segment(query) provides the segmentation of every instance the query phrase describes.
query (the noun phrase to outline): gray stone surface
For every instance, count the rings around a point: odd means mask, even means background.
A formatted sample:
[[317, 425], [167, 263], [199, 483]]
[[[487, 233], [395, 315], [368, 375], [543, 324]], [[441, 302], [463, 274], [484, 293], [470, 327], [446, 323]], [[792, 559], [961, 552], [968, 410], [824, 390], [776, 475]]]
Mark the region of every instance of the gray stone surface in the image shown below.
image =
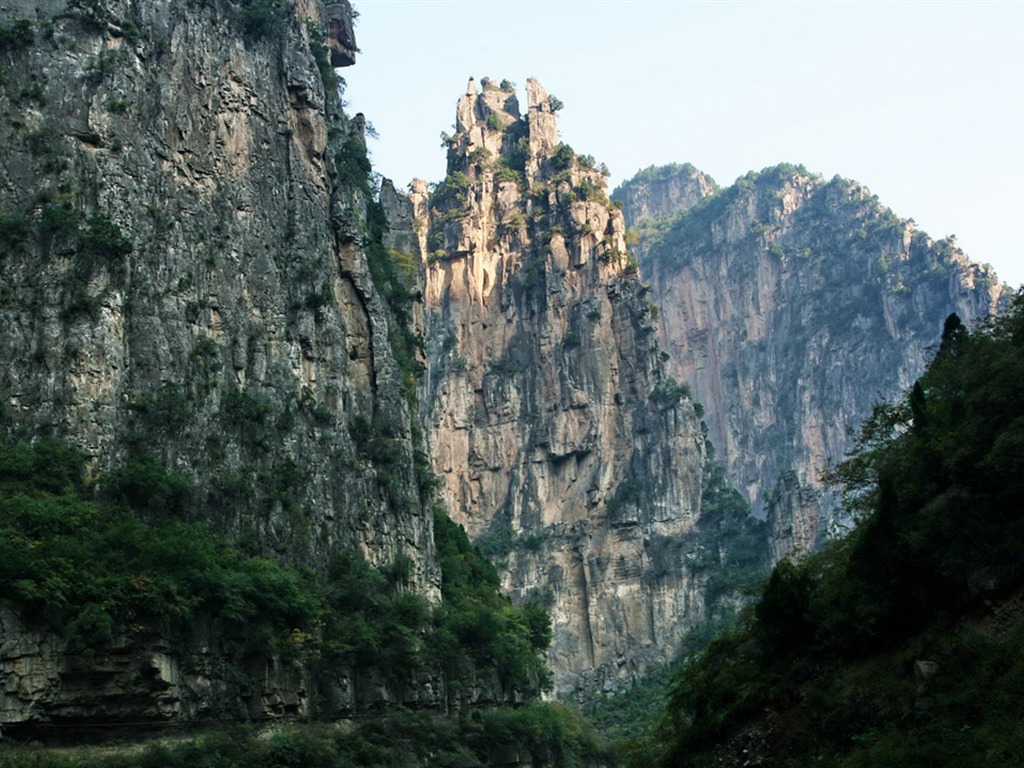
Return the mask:
[[[424, 292], [428, 368], [422, 388], [422, 417], [446, 506], [474, 538], [489, 547], [513, 599], [537, 598], [551, 606], [554, 629], [550, 660], [558, 696], [576, 696], [623, 687], [651, 663], [671, 659], [684, 633], [704, 617], [703, 578], [693, 574], [686, 558], [696, 550], [705, 444], [692, 402], [684, 397], [661, 403], [654, 392], [667, 383], [647, 294], [626, 254], [623, 215], [609, 203], [602, 174], [574, 160], [557, 161], [558, 131], [544, 87], [530, 80], [526, 117], [499, 130], [487, 122], [492, 108], [479, 109], [489, 92], [476, 93], [473, 82], [460, 101], [448, 172], [466, 174], [470, 182], [465, 199], [442, 204], [414, 182], [411, 200], [424, 254], [429, 251]], [[501, 170], [519, 159], [524, 174], [519, 182]]]
[[956, 312], [968, 325], [996, 308], [1005, 291], [990, 268], [971, 262], [952, 239], [935, 241], [883, 207], [865, 186], [838, 178], [829, 181], [792, 166], [749, 175], [702, 203], [664, 191], [693, 186], [700, 173], [681, 165], [672, 173], [641, 173], [660, 178], [654, 183], [642, 178], [626, 183], [614, 196], [633, 202], [627, 222], [640, 236], [633, 250], [660, 309], [659, 338], [669, 354], [668, 371], [693, 387], [696, 399], [704, 405], [709, 435], [732, 480], [759, 515], [771, 518], [776, 559], [794, 549], [805, 550], [829, 530], [845, 526], [836, 497], [822, 486], [822, 473], [852, 446], [852, 436], [876, 402], [901, 395], [922, 372], [949, 313]]

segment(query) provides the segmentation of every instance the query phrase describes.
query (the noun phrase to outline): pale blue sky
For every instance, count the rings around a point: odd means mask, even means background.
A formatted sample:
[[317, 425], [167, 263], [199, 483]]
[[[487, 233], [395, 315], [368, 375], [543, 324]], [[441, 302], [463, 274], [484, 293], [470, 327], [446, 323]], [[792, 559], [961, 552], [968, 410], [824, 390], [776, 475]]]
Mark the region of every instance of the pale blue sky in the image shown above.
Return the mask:
[[374, 167], [401, 187], [416, 175], [431, 181], [444, 177], [444, 155], [438, 135], [452, 128], [456, 103], [470, 76], [517, 81], [523, 102], [526, 77], [534, 76], [566, 104], [559, 121], [563, 140], [609, 166], [613, 185], [651, 164], [689, 161], [725, 186], [746, 172], [785, 162], [799, 163], [827, 178], [837, 174], [863, 183], [899, 216], [911, 219], [935, 238], [955, 233], [969, 257], [994, 265], [1001, 279], [1015, 286], [1024, 283], [1024, 251], [1017, 232], [1024, 220], [1024, 3], [830, 2], [525, 1], [356, 0], [359, 61], [344, 71], [350, 112], [363, 111], [381, 136], [370, 144]]

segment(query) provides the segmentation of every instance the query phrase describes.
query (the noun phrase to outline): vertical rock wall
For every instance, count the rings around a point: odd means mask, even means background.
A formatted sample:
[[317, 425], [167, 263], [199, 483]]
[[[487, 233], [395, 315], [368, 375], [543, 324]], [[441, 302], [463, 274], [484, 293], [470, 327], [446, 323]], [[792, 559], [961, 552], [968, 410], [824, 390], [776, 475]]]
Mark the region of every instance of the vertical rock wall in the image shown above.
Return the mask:
[[[95, 478], [134, 459], [153, 459], [195, 484], [194, 509], [237, 548], [324, 570], [338, 553], [357, 549], [375, 565], [409, 557], [411, 587], [433, 598], [440, 593], [430, 511], [423, 509], [417, 488], [404, 377], [388, 342], [393, 317], [372, 280], [364, 251], [367, 165], [360, 123], [343, 115], [331, 65], [352, 61], [351, 12], [347, 2], [252, 5], [221, 0], [101, 0], [94, 2], [10, 0], [0, 5], [4, 34], [0, 108], [0, 425], [13, 440], [55, 436], [83, 448]], [[64, 641], [5, 611], [0, 620], [0, 707], [6, 725], [21, 720], [192, 718], [245, 708], [256, 718], [306, 714], [310, 681], [299, 666], [255, 658], [251, 686], [231, 682], [238, 640], [217, 636], [216, 627], [172, 648], [155, 627], [121, 637], [111, 654], [84, 660], [66, 652]], [[349, 432], [387, 423], [388, 464], [366, 457]], [[339, 712], [359, 697], [354, 689], [334, 691]]]
[[692, 385], [697, 399], [705, 405], [710, 439], [727, 465], [730, 481], [743, 492], [757, 514], [771, 517], [775, 558], [812, 546], [830, 525], [839, 524], [837, 500], [822, 490], [822, 474], [830, 461], [840, 461], [852, 444], [851, 435], [879, 400], [898, 396], [919, 376], [948, 314], [956, 311], [967, 324], [995, 309], [1003, 290], [990, 269], [970, 262], [951, 240], [934, 241], [881, 206], [864, 186], [837, 178], [827, 182], [797, 167], [783, 166], [741, 178], [734, 186], [700, 200], [671, 200], [663, 188], [694, 188], [695, 171], [686, 166], [647, 170], [615, 192], [637, 214], [627, 222], [639, 237], [634, 250], [660, 310], [659, 332], [673, 375]]
[[667, 380], [646, 291], [625, 251], [623, 215], [607, 200], [605, 178], [559, 142], [551, 99], [536, 80], [527, 84], [528, 106], [522, 117], [515, 94], [485, 79], [481, 91], [472, 80], [458, 105], [455, 136], [449, 137], [449, 175], [431, 196], [422, 182], [412, 184], [411, 200], [422, 251], [428, 254], [424, 294], [428, 365], [421, 400], [431, 459], [450, 513], [500, 564], [505, 586], [516, 599], [538, 599], [550, 606], [555, 629], [550, 661], [559, 695], [618, 686], [651, 662], [670, 659], [683, 633], [704, 615], [702, 582], [691, 574], [686, 560], [695, 548], [694, 525], [699, 516], [704, 440], [692, 403]]
[[[352, 48], [353, 42], [324, 37], [323, 15], [347, 19], [347, 4], [291, 6], [264, 28], [255, 27], [229, 2], [110, 2], [80, 11], [55, 2], [16, 9], [32, 23], [32, 43], [8, 55], [13, 63], [1, 96], [8, 119], [0, 127], [3, 175], [0, 204], [5, 220], [24, 228], [25, 236], [5, 241], [0, 332], [4, 424], [16, 433], [64, 436], [86, 449], [98, 473], [136, 450], [196, 478], [221, 527], [256, 546], [323, 566], [338, 549], [358, 547], [374, 562], [388, 562], [401, 552], [415, 558], [415, 582], [428, 592], [437, 588], [429, 515], [422, 514], [414, 487], [408, 427], [394, 438], [408, 460], [382, 483], [381, 470], [361, 459], [346, 428], [356, 415], [373, 421], [381, 412], [405, 422], [402, 378], [388, 344], [389, 313], [371, 281], [361, 246], [364, 199], [356, 184], [338, 170], [340, 144], [362, 142], [358, 123], [342, 115], [336, 93], [325, 92], [321, 68], [330, 74], [328, 47]], [[383, 485], [401, 488], [389, 498]]]

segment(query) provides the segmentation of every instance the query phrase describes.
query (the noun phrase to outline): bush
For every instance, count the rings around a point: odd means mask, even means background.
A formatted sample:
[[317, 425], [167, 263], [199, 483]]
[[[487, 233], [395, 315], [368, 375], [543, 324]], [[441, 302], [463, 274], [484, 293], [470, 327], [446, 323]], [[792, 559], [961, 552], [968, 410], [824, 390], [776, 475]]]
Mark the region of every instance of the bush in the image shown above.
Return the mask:
[[29, 47], [34, 44], [35, 40], [34, 24], [26, 19], [15, 19], [9, 24], [0, 24], [0, 52], [15, 52]]
[[51, 243], [57, 238], [64, 237], [77, 236], [79, 231], [81, 219], [80, 214], [68, 207], [53, 205], [44, 205], [40, 212], [39, 223], [39, 232], [46, 242]]
[[285, 20], [288, 7], [284, 0], [240, 0], [237, 15], [244, 33], [253, 38], [261, 38], [269, 36], [282, 25]]
[[564, 143], [560, 143], [551, 157], [552, 167], [557, 171], [566, 171], [570, 169], [575, 158], [575, 153], [571, 146]]
[[510, 182], [518, 184], [522, 184], [522, 174], [503, 163], [496, 168], [494, 179], [499, 182]]
[[648, 398], [662, 411], [668, 410], [674, 407], [683, 400], [692, 400], [692, 390], [688, 384], [681, 384], [671, 377], [667, 377], [664, 381], [658, 384], [652, 391]]
[[121, 271], [127, 258], [133, 251], [133, 243], [124, 236], [118, 225], [102, 215], [94, 215], [87, 220], [84, 228], [80, 231], [78, 251], [81, 265], [89, 274], [95, 267], [102, 266]]
[[119, 505], [144, 519], [184, 519], [191, 511], [193, 489], [190, 482], [182, 475], [169, 472], [162, 463], [145, 456], [131, 456], [123, 466], [111, 471], [104, 479], [101, 488], [101, 496], [112, 504]]
[[227, 426], [235, 430], [250, 442], [262, 442], [265, 436], [265, 426], [273, 413], [274, 409], [273, 404], [263, 396], [250, 394], [247, 390], [230, 390], [223, 396], [221, 407], [222, 418]]
[[21, 248], [31, 234], [31, 224], [28, 218], [20, 214], [0, 214], [0, 248], [4, 255]]
[[342, 80], [337, 74], [331, 63], [331, 53], [329, 48], [320, 38], [325, 36], [322, 30], [312, 29], [310, 36], [310, 48], [319, 70], [324, 91], [328, 94], [336, 94], [342, 84]]
[[644, 493], [644, 487], [642, 482], [634, 478], [627, 478], [619, 483], [613, 496], [607, 503], [607, 508], [609, 516], [613, 517], [627, 506], [637, 506], [643, 501]]
[[486, 122], [488, 128], [495, 131], [504, 131], [507, 125], [502, 117], [497, 113], [492, 113], [488, 115]]
[[98, 53], [87, 60], [84, 66], [84, 71], [87, 77], [94, 81], [98, 81], [114, 73], [121, 58], [122, 53], [120, 48], [104, 48]]
[[335, 161], [339, 184], [350, 189], [361, 191], [368, 197], [371, 193], [370, 178], [372, 171], [372, 166], [368, 158], [365, 144], [357, 136], [350, 136], [344, 139], [335, 155]]

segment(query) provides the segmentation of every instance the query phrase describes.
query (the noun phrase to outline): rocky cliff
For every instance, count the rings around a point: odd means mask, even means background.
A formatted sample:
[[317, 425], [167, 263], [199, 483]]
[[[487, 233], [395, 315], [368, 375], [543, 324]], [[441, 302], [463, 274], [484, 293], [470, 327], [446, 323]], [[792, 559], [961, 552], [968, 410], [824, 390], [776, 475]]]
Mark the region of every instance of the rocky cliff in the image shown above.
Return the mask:
[[[342, 114], [334, 67], [352, 63], [354, 47], [349, 3], [207, 0], [6, 0], [0, 7], [0, 250], [0, 398], [3, 430], [14, 440], [54, 436], [84, 449], [95, 478], [112, 469], [160, 464], [194, 482], [193, 505], [225, 540], [242, 549], [323, 571], [339, 552], [357, 550], [373, 564], [405, 563], [409, 588], [434, 599], [440, 593], [430, 511], [424, 508], [414, 467], [406, 382], [395, 312], [368, 259], [368, 172], [360, 121]], [[3, 615], [3, 721], [47, 718], [83, 679], [59, 643], [21, 627], [18, 616]], [[81, 717], [129, 718], [141, 709], [188, 716], [191, 699], [159, 642], [124, 636], [151, 664], [129, 666], [149, 700], [82, 705]], [[268, 672], [266, 690], [295, 712], [305, 682]], [[191, 670], [201, 685], [218, 685], [205, 661]], [[256, 703], [254, 714], [273, 715], [276, 705]]]
[[798, 167], [782, 166], [746, 176], [719, 192], [689, 165], [646, 170], [612, 195], [623, 202], [637, 240], [633, 248], [660, 312], [659, 338], [670, 355], [668, 369], [675, 377], [692, 385], [696, 398], [705, 405], [710, 438], [728, 467], [728, 475], [758, 513], [771, 519], [774, 557], [813, 546], [828, 526], [837, 524], [837, 501], [823, 492], [821, 476], [830, 461], [839, 461], [851, 445], [851, 434], [879, 400], [897, 396], [920, 374], [949, 314], [955, 312], [968, 323], [993, 311], [1004, 291], [990, 268], [969, 262], [953, 238], [935, 241], [884, 207], [864, 186], [836, 177], [829, 182]]
[[622, 205], [623, 214], [628, 226], [634, 226], [639, 222], [660, 217], [690, 209], [706, 198], [718, 192], [719, 188], [713, 179], [687, 163], [657, 167], [652, 166], [641, 171], [615, 191], [613, 198]]
[[441, 482], [441, 495], [454, 516], [499, 564], [505, 588], [517, 599], [539, 599], [551, 607], [554, 633], [550, 659], [559, 696], [618, 687], [652, 662], [670, 659], [682, 635], [705, 615], [704, 576], [691, 566], [702, 545], [697, 532], [706, 449], [700, 422], [688, 393], [667, 375], [656, 337], [656, 314], [625, 248], [623, 214], [607, 199], [605, 179], [592, 161], [558, 140], [554, 102], [536, 80], [527, 81], [527, 107], [522, 115], [513, 86], [484, 79], [479, 88], [472, 79], [458, 104], [455, 135], [447, 136], [448, 176], [431, 193], [421, 181], [411, 185], [412, 217], [426, 261], [424, 300], [428, 363], [420, 400], [431, 462]]

